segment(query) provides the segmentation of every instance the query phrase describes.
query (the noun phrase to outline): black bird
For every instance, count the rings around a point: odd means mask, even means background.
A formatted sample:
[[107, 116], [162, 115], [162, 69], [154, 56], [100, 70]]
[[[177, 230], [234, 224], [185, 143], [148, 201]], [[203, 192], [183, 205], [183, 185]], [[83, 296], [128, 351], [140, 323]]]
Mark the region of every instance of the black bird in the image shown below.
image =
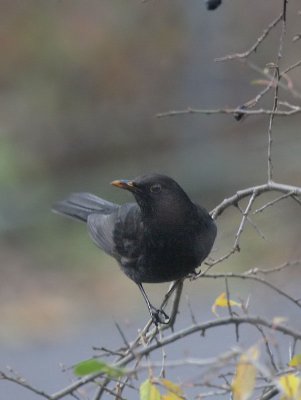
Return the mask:
[[220, 6], [222, 2], [222, 0], [205, 0], [205, 5], [206, 3], [207, 10], [214, 10]]
[[96, 245], [117, 260], [125, 274], [137, 284], [147, 304], [151, 316], [155, 324], [168, 322], [168, 317], [163, 310], [159, 310], [152, 306], [143, 288], [142, 283], [151, 283], [168, 282], [181, 279], [194, 272], [208, 255], [216, 238], [216, 226], [206, 209], [192, 202], [182, 188], [170, 177], [158, 174], [148, 174], [132, 180], [114, 180], [111, 185], [130, 191], [134, 196], [137, 203], [127, 203], [120, 206], [89, 193], [73, 193], [65, 200], [56, 203], [52, 209], [57, 212], [87, 223], [89, 233]]

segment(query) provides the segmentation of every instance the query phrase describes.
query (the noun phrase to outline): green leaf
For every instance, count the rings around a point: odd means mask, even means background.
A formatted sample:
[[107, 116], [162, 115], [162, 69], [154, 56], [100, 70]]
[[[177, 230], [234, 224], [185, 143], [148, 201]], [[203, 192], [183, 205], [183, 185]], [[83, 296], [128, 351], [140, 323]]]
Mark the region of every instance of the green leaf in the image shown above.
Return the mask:
[[147, 380], [143, 382], [140, 386], [140, 400], [160, 400], [161, 398], [160, 393], [156, 386], [148, 379]]
[[124, 375], [124, 370], [120, 368], [111, 366], [105, 362], [94, 359], [90, 359], [83, 361], [75, 365], [73, 369], [75, 375], [80, 377], [99, 372], [99, 373], [103, 373], [111, 377], [116, 378], [117, 378]]

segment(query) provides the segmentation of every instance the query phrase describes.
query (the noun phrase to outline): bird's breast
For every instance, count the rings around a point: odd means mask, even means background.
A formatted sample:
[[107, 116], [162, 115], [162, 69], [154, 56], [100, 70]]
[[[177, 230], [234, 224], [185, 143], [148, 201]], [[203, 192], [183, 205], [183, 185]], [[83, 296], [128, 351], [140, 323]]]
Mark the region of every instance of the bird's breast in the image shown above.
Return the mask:
[[143, 281], [151, 283], [156, 282], [166, 282], [182, 278], [193, 271], [200, 264], [195, 249], [195, 237], [184, 232], [174, 232], [171, 234], [160, 232], [153, 233], [150, 236], [146, 235], [145, 240], [145, 246], [144, 257], [139, 261], [145, 273]]

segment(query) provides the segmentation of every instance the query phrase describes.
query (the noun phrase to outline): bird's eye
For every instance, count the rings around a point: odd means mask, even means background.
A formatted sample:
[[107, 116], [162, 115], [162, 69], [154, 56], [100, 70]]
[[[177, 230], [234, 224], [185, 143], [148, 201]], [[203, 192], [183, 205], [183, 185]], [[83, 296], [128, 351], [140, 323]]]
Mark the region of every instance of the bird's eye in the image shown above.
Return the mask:
[[160, 193], [161, 191], [161, 185], [159, 184], [154, 184], [150, 187], [150, 191], [153, 193]]

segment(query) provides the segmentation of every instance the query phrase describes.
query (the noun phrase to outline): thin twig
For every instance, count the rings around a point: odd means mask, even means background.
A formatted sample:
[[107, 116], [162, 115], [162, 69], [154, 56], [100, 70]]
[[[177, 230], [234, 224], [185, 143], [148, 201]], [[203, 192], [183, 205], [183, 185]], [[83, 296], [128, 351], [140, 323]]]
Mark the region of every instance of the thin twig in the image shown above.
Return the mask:
[[[177, 341], [197, 332], [204, 332], [210, 329], [234, 324], [235, 325], [245, 324], [262, 326], [273, 330], [296, 339], [301, 340], [301, 331], [297, 331], [289, 327], [280, 324], [276, 325], [273, 321], [269, 321], [263, 318], [254, 316], [244, 316], [242, 317], [231, 317], [208, 321], [207, 322], [194, 325], [188, 327], [171, 334], [160, 341], [159, 340], [152, 344], [136, 352], [136, 357], [141, 358], [148, 355], [157, 349]], [[52, 400], [58, 400], [64, 397], [65, 395], [73, 392], [80, 387], [88, 383], [93, 381], [103, 374], [101, 373], [97, 373], [86, 376], [71, 384], [62, 390], [54, 394], [49, 398]], [[136, 358], [131, 354], [129, 354], [115, 364], [116, 367], [124, 367], [134, 360]]]
[[[229, 114], [236, 115], [240, 111], [237, 107], [235, 108], [230, 108], [208, 109], [200, 109], [188, 107], [188, 108], [181, 110], [173, 110], [161, 113], [156, 114], [156, 118], [171, 117], [184, 115], [195, 114], [213, 115], [218, 114]], [[247, 115], [272, 115], [286, 117], [291, 116], [297, 114], [301, 112], [301, 107], [296, 106], [296, 108], [291, 110], [279, 110], [275, 111], [272, 109], [266, 109], [262, 108], [258, 109], [248, 109], [241, 111]]]
[[227, 273], [219, 273], [217, 274], [209, 274], [203, 275], [200, 277], [205, 278], [209, 278], [213, 279], [222, 278], [228, 277], [226, 278], [242, 279], [251, 280], [259, 282], [268, 287], [297, 306], [297, 307], [301, 308], [300, 299], [295, 299], [285, 292], [279, 288], [275, 286], [268, 281], [257, 276], [247, 275], [243, 274]]
[[293, 194], [293, 192], [292, 191], [280, 196], [273, 200], [269, 202], [268, 202], [263, 206], [257, 209], [253, 212], [254, 215], [260, 212], [263, 212], [265, 209], [274, 205], [280, 201], [287, 198], [292, 196]]
[[301, 187], [300, 187], [273, 182], [269, 182], [262, 185], [255, 186], [240, 190], [230, 197], [225, 199], [211, 211], [211, 216], [215, 219], [223, 213], [227, 208], [231, 206], [235, 206], [239, 201], [251, 195], [256, 191], [257, 195], [258, 196], [264, 193], [274, 191], [278, 192], [287, 193], [292, 192], [296, 196], [301, 196]]
[[[259, 73], [264, 77], [270, 79], [268, 80], [273, 81], [274, 76], [268, 72], [267, 68], [262, 68], [257, 65], [254, 63], [249, 59], [239, 59], [240, 62], [247, 65], [250, 69]], [[289, 92], [290, 94], [296, 98], [301, 99], [301, 93], [290, 86], [286, 83], [285, 83], [280, 80], [278, 84], [280, 88], [284, 90]], [[285, 76], [285, 72], [281, 73], [279, 74], [284, 77]], [[273, 86], [274, 85], [270, 86], [273, 87]]]
[[277, 272], [281, 271], [286, 268], [293, 266], [295, 266], [300, 265], [301, 261], [300, 259], [296, 259], [298, 260], [288, 261], [278, 266], [270, 268], [265, 269], [261, 269], [257, 267], [256, 268], [252, 268], [245, 272], [244, 275], [255, 275], [258, 273], [264, 274], [268, 274]]
[[286, 74], [292, 70], [301, 66], [301, 60], [300, 60], [295, 63], [291, 65], [284, 70], [282, 71], [280, 75], [282, 76]]
[[[268, 177], [268, 182], [272, 182], [273, 180], [273, 173], [272, 152], [272, 145], [273, 141], [272, 132], [272, 128], [275, 114], [274, 113], [270, 115], [269, 121], [268, 132], [267, 131], [268, 137], [268, 146], [267, 151], [268, 167], [267, 165], [268, 174], [267, 179]], [[279, 71], [279, 67], [278, 64], [273, 66], [275, 69], [274, 77], [276, 82], [274, 95], [273, 112], [276, 112], [278, 108], [278, 92], [279, 88], [278, 83], [280, 79]], [[279, 55], [278, 58], [279, 60]]]
[[240, 53], [236, 53], [216, 58], [215, 61], [218, 62], [225, 61], [242, 58], [247, 58], [251, 53], [256, 52], [256, 51], [259, 46], [265, 39], [271, 31], [272, 29], [276, 27], [279, 22], [283, 19], [283, 12], [275, 19], [274, 19], [257, 39], [255, 43], [247, 50], [244, 52]]
[[[266, 240], [265, 236], [261, 230], [259, 228], [252, 220], [250, 217], [250, 215], [248, 215], [247, 218], [248, 223], [252, 226], [260, 237], [264, 240]], [[243, 213], [243, 211], [239, 204], [237, 204], [237, 207], [240, 211], [242, 215]], [[254, 211], [253, 214], [255, 213]]]
[[272, 366], [275, 372], [278, 372], [278, 368], [274, 359], [274, 356], [272, 350], [271, 350], [269, 342], [267, 337], [262, 327], [256, 325], [256, 327], [262, 336], [264, 342], [265, 348], [266, 346], [266, 351], [268, 355]]
[[246, 208], [244, 212], [243, 211], [243, 216], [237, 232], [235, 236], [235, 240], [234, 245], [233, 247], [239, 250], [240, 250], [240, 245], [239, 243], [241, 234], [242, 234], [248, 216], [251, 210], [251, 208], [257, 196], [257, 192], [255, 189], [254, 191], [250, 198]]
[[0, 379], [6, 380], [18, 385], [40, 396], [49, 400], [52, 400], [52, 396], [48, 394], [44, 391], [36, 388], [30, 384], [23, 378], [19, 377], [15, 377], [4, 372], [0, 371]]

